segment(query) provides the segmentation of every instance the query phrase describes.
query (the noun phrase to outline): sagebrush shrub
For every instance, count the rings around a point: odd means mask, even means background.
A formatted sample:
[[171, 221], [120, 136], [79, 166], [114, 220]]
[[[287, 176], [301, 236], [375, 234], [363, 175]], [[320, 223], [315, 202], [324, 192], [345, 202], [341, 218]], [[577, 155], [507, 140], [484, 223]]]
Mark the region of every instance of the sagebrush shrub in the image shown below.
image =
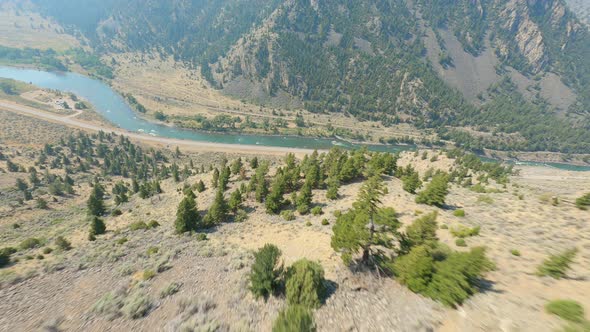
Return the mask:
[[280, 312], [272, 327], [272, 332], [315, 332], [316, 330], [315, 324], [312, 313], [309, 309], [302, 306], [290, 306]]

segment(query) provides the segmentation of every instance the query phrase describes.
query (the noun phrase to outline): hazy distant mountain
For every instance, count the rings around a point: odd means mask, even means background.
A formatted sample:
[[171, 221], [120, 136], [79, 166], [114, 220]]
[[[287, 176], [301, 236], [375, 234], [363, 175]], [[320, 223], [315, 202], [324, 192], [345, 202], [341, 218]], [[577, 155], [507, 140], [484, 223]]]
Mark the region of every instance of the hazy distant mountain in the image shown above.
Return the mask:
[[359, 118], [380, 120], [385, 124], [408, 121], [419, 127], [435, 127], [442, 136], [476, 149], [483, 147], [526, 150], [559, 150], [565, 152], [590, 152], [590, 35], [588, 30], [561, 0], [339, 0], [128, 0], [34, 0], [39, 11], [56, 19], [74, 34], [83, 34], [98, 52], [145, 51], [174, 55], [178, 59], [200, 67], [203, 75], [214, 86], [229, 94], [244, 98], [264, 92], [272, 103], [280, 103], [282, 95], [291, 95], [312, 112], [346, 112]]

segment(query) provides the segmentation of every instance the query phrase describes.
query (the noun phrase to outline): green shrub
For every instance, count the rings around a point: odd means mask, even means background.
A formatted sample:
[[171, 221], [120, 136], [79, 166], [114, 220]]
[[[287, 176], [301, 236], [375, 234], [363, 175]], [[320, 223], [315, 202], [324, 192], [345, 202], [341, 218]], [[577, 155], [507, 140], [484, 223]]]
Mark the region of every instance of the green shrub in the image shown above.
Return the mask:
[[342, 211], [340, 210], [335, 210], [333, 213], [334, 217], [338, 218], [339, 217], [342, 215]]
[[126, 237], [125, 237], [118, 239], [117, 242], [118, 245], [122, 245], [126, 243], [127, 241], [128, 243], [128, 238]]
[[437, 219], [437, 212], [432, 212], [421, 217], [417, 219], [410, 225], [406, 229], [405, 235], [405, 239], [406, 245], [410, 247], [422, 245], [428, 242], [432, 242], [437, 240], [436, 233], [437, 227], [436, 217]]
[[493, 264], [485, 257], [485, 248], [475, 248], [468, 252], [451, 252], [447, 247], [443, 247], [439, 244], [430, 244], [413, 247], [409, 253], [397, 258], [392, 267], [394, 273], [399, 281], [414, 292], [423, 294], [446, 305], [453, 306], [463, 303], [466, 299], [477, 291], [478, 279], [482, 277], [483, 273], [493, 268]]
[[234, 218], [235, 222], [243, 222], [247, 220], [248, 218], [248, 214], [246, 211], [242, 209], [238, 209], [238, 210], [236, 213]]
[[159, 227], [160, 225], [157, 221], [153, 220], [152, 220], [147, 224], [147, 228], [150, 228], [151, 229]]
[[575, 203], [578, 208], [582, 210], [587, 210], [590, 205], [590, 193], [587, 193], [581, 197], [577, 198]]
[[53, 249], [49, 247], [47, 247], [43, 249], [43, 254], [47, 255], [48, 254], [52, 253], [53, 251]]
[[279, 289], [281, 282], [281, 278], [283, 274], [283, 265], [279, 261], [282, 252], [274, 245], [270, 244], [266, 244], [263, 248], [259, 249], [254, 255], [255, 260], [249, 275], [250, 289], [256, 298], [264, 297], [265, 299]]
[[45, 257], [41, 254], [38, 254], [36, 257], [36, 259], [41, 260], [45, 259], [43, 258]]
[[547, 312], [556, 315], [565, 320], [572, 322], [579, 323], [584, 321], [584, 309], [578, 302], [571, 300], [553, 300], [546, 304], [545, 308]]
[[281, 311], [273, 324], [272, 332], [315, 332], [316, 328], [311, 310], [302, 306], [290, 306]]
[[396, 259], [393, 265], [393, 271], [399, 282], [405, 285], [412, 291], [416, 293], [423, 293], [426, 291], [434, 272], [434, 261], [430, 252], [426, 246], [417, 246], [412, 248], [409, 253]]
[[439, 227], [442, 229], [448, 229], [449, 228], [448, 225], [444, 224], [443, 224]]
[[325, 226], [330, 224], [328, 220], [327, 219], [323, 219], [321, 222], [321, 224]]
[[156, 254], [159, 252], [159, 248], [154, 246], [147, 248], [146, 254], [149, 256]]
[[459, 238], [458, 240], [457, 238], [455, 242], [456, 246], [461, 247], [465, 247], [467, 246], [466, 242], [464, 238]]
[[290, 305], [302, 305], [308, 307], [315, 308], [319, 307], [325, 294], [325, 287], [324, 270], [320, 264], [306, 259], [302, 259], [297, 261], [290, 267], [286, 270], [286, 294], [287, 300]]
[[122, 295], [112, 293], [108, 293], [104, 295], [93, 305], [92, 310], [94, 313], [106, 316], [107, 319], [112, 320], [120, 316], [121, 315], [120, 308], [124, 305]]
[[129, 227], [131, 231], [144, 230], [145, 230], [149, 228], [147, 224], [145, 222], [139, 221], [137, 222], [131, 223]]
[[41, 241], [39, 239], [35, 238], [29, 238], [24, 240], [19, 244], [19, 248], [22, 250], [24, 250], [36, 248], [40, 246], [41, 245]]
[[143, 317], [147, 315], [152, 306], [152, 302], [150, 298], [144, 293], [140, 291], [136, 291], [126, 298], [122, 307], [121, 310], [126, 317], [132, 319], [138, 319]]
[[321, 207], [319, 206], [317, 206], [311, 209], [311, 211], [312, 215], [316, 216], [324, 214], [323, 213], [323, 211]]
[[435, 272], [425, 294], [434, 299], [448, 306], [454, 306], [462, 303], [477, 291], [478, 280], [482, 277], [483, 273], [493, 269], [493, 263], [486, 258], [484, 248], [475, 248], [468, 252], [455, 252], [450, 254], [443, 260], [435, 263]]
[[453, 212], [453, 214], [454, 216], [459, 217], [465, 217], [465, 211], [462, 209], [458, 209]]
[[292, 221], [296, 219], [295, 215], [292, 210], [285, 210], [281, 212], [281, 217], [286, 221]]
[[479, 235], [480, 230], [480, 226], [477, 226], [473, 228], [471, 228], [463, 226], [458, 226], [458, 227], [451, 229], [451, 233], [454, 237], [463, 238], [475, 236]]
[[521, 256], [521, 254], [519, 250], [513, 249], [509, 251], [511, 252], [510, 253], [514, 256]]
[[16, 249], [9, 247], [1, 249], [0, 250], [0, 268], [4, 267], [10, 264], [10, 256], [17, 251], [16, 250]]
[[62, 236], [58, 236], [55, 241], [55, 245], [60, 249], [66, 251], [71, 249], [72, 248], [71, 243]]
[[149, 280], [156, 276], [156, 272], [152, 270], [144, 270], [142, 274], [142, 280]]
[[206, 241], [208, 239], [207, 234], [203, 233], [199, 233], [196, 235], [197, 241]]
[[176, 282], [173, 282], [168, 285], [168, 286], [161, 290], [160, 294], [160, 298], [163, 298], [171, 296], [175, 294], [180, 290], [181, 286], [181, 284]]
[[306, 221], [305, 226], [309, 226], [307, 227], [311, 226], [312, 226], [312, 225], [311, 221]]
[[573, 248], [565, 251], [559, 254], [549, 256], [537, 269], [537, 275], [542, 276], [549, 276], [556, 279], [560, 279], [566, 276], [566, 273], [570, 266], [577, 252], [577, 248]]
[[123, 214], [121, 210], [119, 209], [114, 209], [111, 214], [111, 215], [117, 217], [115, 216], [119, 216]]
[[493, 198], [489, 197], [491, 196], [483, 195], [479, 195], [481, 196], [478, 196], [477, 202], [482, 203], [489, 204], [493, 204], [494, 202]]

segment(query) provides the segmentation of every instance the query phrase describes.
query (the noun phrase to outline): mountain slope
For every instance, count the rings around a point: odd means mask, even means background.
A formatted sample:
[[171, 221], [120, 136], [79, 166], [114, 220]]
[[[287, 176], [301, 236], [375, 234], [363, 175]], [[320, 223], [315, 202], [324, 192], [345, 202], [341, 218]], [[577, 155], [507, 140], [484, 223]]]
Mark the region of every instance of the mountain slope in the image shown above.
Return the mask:
[[[451, 2], [440, 0], [315, 1], [311, 0], [238, 0], [112, 1], [34, 0], [40, 12], [53, 17], [73, 32], [84, 35], [99, 52], [112, 52], [132, 50], [174, 55], [175, 58], [200, 67], [202, 75], [214, 86], [240, 98], [258, 99], [261, 94], [280, 104], [285, 96], [298, 101], [312, 112], [342, 112], [363, 119], [379, 120], [385, 125], [407, 121], [420, 128], [436, 128], [443, 137], [458, 139], [471, 147], [572, 152], [590, 152], [590, 58], [590, 37], [587, 27], [578, 21], [562, 0], [460, 0]], [[507, 117], [494, 105], [501, 105], [511, 100], [512, 117]], [[543, 115], [534, 119], [549, 119], [534, 123], [528, 116]], [[543, 138], [544, 132], [552, 132], [552, 139]]]

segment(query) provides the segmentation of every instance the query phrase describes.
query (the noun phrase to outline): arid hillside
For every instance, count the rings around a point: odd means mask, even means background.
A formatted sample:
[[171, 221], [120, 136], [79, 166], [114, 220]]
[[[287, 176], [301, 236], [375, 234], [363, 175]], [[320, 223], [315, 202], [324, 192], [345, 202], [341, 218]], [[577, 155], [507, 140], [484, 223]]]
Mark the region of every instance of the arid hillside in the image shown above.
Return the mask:
[[[589, 212], [576, 207], [574, 202], [590, 189], [590, 174], [535, 167], [508, 169], [479, 163], [458, 152], [427, 150], [403, 153], [397, 158], [363, 152], [345, 153], [336, 150], [302, 158], [190, 152], [180, 150], [158, 151], [106, 134], [89, 136], [15, 115], [13, 120], [55, 139], [48, 143], [33, 136], [27, 146], [15, 145], [2, 127], [0, 155], [0, 248], [14, 248], [9, 255], [10, 262], [0, 270], [0, 326], [7, 331], [49, 329], [69, 331], [156, 330], [268, 331], [288, 302], [284, 295], [270, 296], [268, 300], [256, 299], [251, 292], [250, 275], [256, 251], [266, 244], [274, 244], [282, 251], [281, 259], [287, 267], [302, 258], [318, 262], [323, 268], [327, 293], [313, 315], [318, 331], [430, 331], [554, 331], [570, 323], [547, 312], [544, 305], [555, 299], [570, 299], [590, 309], [590, 237]], [[455, 308], [409, 290], [400, 276], [362, 268], [349, 268], [340, 257], [347, 251], [334, 251], [333, 237], [345, 223], [343, 217], [355, 209], [370, 180], [366, 175], [383, 166], [388, 170], [378, 176], [384, 192], [377, 206], [396, 210], [389, 218], [399, 223], [399, 232], [410, 237], [415, 223], [436, 211], [434, 236], [446, 250], [464, 252], [483, 245], [494, 267], [475, 283], [477, 292]], [[574, 247], [578, 250], [563, 279], [538, 275], [538, 268], [547, 257]], [[177, 207], [193, 191], [201, 229], [178, 235]], [[444, 205], [419, 204], [415, 200], [443, 173], [451, 177]], [[364, 172], [342, 171], [335, 199], [327, 199], [334, 186], [334, 172], [323, 168], [338, 155], [352, 163], [364, 154]], [[104, 210], [99, 213], [107, 232], [97, 232], [89, 203], [99, 186], [104, 191]], [[235, 191], [243, 193], [238, 208], [217, 215], [219, 191], [231, 207]], [[270, 212], [281, 175], [288, 178], [278, 215]], [[321, 182], [311, 186], [311, 201], [301, 199], [317, 161]], [[407, 191], [414, 173], [423, 185], [416, 188], [417, 196]], [[258, 202], [261, 175], [269, 192], [263, 202]], [[395, 261], [403, 256], [396, 248], [384, 257]], [[125, 161], [133, 156], [137, 162], [131, 165]], [[224, 165], [230, 170], [226, 183]], [[571, 323], [582, 331], [583, 323]], [[13, 113], [0, 113], [3, 118]], [[268, 165], [268, 172], [259, 171]]]

